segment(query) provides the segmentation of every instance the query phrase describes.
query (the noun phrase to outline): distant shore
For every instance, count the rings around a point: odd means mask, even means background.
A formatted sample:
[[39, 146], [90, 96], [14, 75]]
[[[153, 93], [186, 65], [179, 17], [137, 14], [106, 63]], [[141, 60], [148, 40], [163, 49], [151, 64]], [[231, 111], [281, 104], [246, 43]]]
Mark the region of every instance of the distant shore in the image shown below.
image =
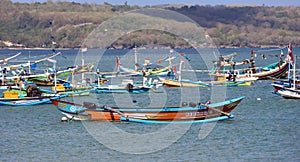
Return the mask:
[[[222, 49], [226, 48], [230, 49], [235, 48], [282, 48], [287, 46], [268, 45], [264, 45], [250, 46], [245, 46], [241, 47], [237, 46], [224, 46], [222, 45], [218, 47], [215, 48]], [[39, 50], [52, 51], [52, 48], [42, 48], [36, 47], [32, 48], [14, 47], [7, 47], [3, 48], [0, 48], [0, 50]], [[171, 47], [166, 47], [154, 48], [138, 47], [140, 49], [172, 49]], [[55, 50], [79, 50], [82, 48], [55, 48]], [[123, 50], [129, 49], [133, 49], [131, 48], [115, 48], [113, 49], [120, 50], [125, 49]], [[214, 48], [216, 47], [210, 46], [212, 47], [195, 47], [198, 48]], [[174, 49], [192, 49], [190, 48], [176, 48], [176, 46]], [[292, 46], [296, 48], [299, 46]], [[108, 48], [111, 50], [114, 48]]]

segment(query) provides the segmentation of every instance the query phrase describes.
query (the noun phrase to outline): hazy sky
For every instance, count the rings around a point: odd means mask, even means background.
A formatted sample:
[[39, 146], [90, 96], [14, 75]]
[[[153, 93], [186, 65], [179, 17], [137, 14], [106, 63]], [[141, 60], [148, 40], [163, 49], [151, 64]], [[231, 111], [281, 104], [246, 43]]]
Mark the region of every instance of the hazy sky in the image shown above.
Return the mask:
[[[235, 4], [242, 5], [258, 5], [260, 6], [264, 4], [264, 5], [269, 6], [300, 6], [300, 0], [60, 0], [61, 1], [65, 1], [83, 3], [91, 3], [102, 4], [105, 2], [107, 2], [111, 4], [119, 4], [117, 5], [123, 4], [127, 1], [128, 6], [129, 5], [137, 5], [141, 6], [150, 5], [174, 4], [187, 4], [196, 5], [194, 4], [203, 5], [213, 5], [211, 6], [218, 5], [237, 5]], [[29, 3], [40, 2], [45, 2], [48, 0], [11, 0], [14, 2], [25, 2]], [[54, 2], [58, 0], [52, 0]]]

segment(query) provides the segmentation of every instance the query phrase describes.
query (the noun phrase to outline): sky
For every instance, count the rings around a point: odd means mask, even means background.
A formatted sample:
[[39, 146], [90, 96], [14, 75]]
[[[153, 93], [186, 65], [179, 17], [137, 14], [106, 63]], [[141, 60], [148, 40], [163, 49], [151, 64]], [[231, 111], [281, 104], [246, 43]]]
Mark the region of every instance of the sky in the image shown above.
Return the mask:
[[[81, 3], [89, 3], [102, 4], [105, 2], [115, 5], [122, 5], [127, 1], [128, 6], [129, 5], [137, 5], [141, 6], [150, 5], [156, 5], [173, 4], [177, 4], [194, 5], [198, 4], [199, 5], [209, 5], [213, 6], [218, 5], [252, 5], [263, 6], [261, 5], [270, 6], [300, 6], [300, 0], [59, 0], [60, 1], [65, 1]], [[24, 2], [28, 3], [41, 2], [45, 2], [48, 0], [12, 0], [12, 2]], [[51, 0], [52, 1], [54, 2], [58, 0], [56, 0]]]

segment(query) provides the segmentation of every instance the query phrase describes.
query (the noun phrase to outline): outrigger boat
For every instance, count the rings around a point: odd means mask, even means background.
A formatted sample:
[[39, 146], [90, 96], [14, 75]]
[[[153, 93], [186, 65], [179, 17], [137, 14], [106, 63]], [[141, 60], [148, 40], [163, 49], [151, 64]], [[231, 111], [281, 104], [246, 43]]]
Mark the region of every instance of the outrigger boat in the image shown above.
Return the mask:
[[[220, 77], [227, 77], [232, 73], [236, 75], [236, 78], [239, 78], [244, 79], [253, 77], [258, 79], [259, 80], [267, 79], [272, 78], [278, 78], [285, 77], [285, 75], [288, 70], [288, 64], [289, 66], [288, 59], [290, 57], [292, 57], [292, 46], [291, 44], [286, 48], [288, 49], [288, 53], [285, 60], [282, 61], [282, 56], [284, 56], [283, 52], [281, 51], [284, 49], [280, 49], [281, 53], [277, 55], [280, 55], [280, 61], [263, 67], [256, 67], [255, 65], [254, 56], [255, 56], [257, 52], [251, 51], [251, 56], [250, 60], [246, 61], [244, 61], [240, 64], [246, 64], [250, 63], [252, 65], [248, 68], [242, 69], [237, 69], [234, 67], [238, 64], [234, 63], [232, 64], [231, 62], [229, 63], [224, 62], [223, 58], [221, 56], [219, 62], [209, 75]], [[230, 70], [223, 68], [227, 65], [231, 65], [232, 66], [232, 70]]]
[[170, 87], [203, 87], [220, 86], [218, 85], [227, 86], [231, 86], [229, 87], [238, 86], [250, 86], [252, 82], [253, 81], [242, 80], [244, 79], [239, 79], [229, 80], [232, 78], [228, 77], [226, 79], [223, 75], [223, 77], [218, 77], [218, 81], [206, 81], [208, 82], [200, 81], [194, 81], [183, 79], [181, 79], [181, 69], [183, 62], [182, 60], [179, 65], [179, 70], [177, 73], [174, 67], [174, 71], [176, 78], [175, 80], [175, 76], [173, 79], [167, 79], [162, 77], [158, 77], [165, 86]]
[[[33, 82], [36, 81], [41, 84], [46, 85], [44, 84], [52, 85], [50, 86], [54, 85], [53, 78], [53, 72], [49, 72], [48, 70], [48, 72], [40, 74], [29, 75], [15, 76], [5, 76], [4, 78], [3, 74], [0, 78], [1, 79], [8, 82], [15, 82], [19, 80], [20, 78], [25, 79], [26, 79]], [[65, 70], [61, 70], [56, 72], [57, 77], [65, 77], [72, 74], [72, 73], [79, 74], [89, 71], [94, 65], [93, 64], [87, 64], [83, 66], [79, 66], [70, 68]]]
[[296, 80], [296, 59], [292, 58], [289, 60], [293, 65], [293, 79], [290, 78], [290, 73], [291, 69], [290, 69], [288, 74], [289, 76], [289, 82], [282, 82], [284, 81], [279, 82], [275, 82], [272, 84], [275, 89], [274, 88], [274, 93], [279, 95], [283, 97], [283, 98], [290, 99], [300, 99], [300, 95], [299, 82], [300, 81]]
[[68, 96], [67, 94], [61, 95], [62, 94], [47, 93], [43, 93], [37, 88], [31, 85], [28, 85], [25, 91], [13, 89], [8, 89], [7, 91], [3, 92], [4, 97], [2, 98], [0, 98], [0, 105], [15, 106], [32, 106], [42, 104], [51, 103], [50, 100], [51, 99], [60, 99]]
[[121, 75], [134, 76], [156, 76], [167, 77], [174, 76], [174, 73], [171, 71], [169, 66], [165, 67], [151, 67], [151, 64], [143, 66], [143, 69], [137, 69], [126, 68], [121, 65], [118, 56], [117, 59], [117, 72], [114, 76], [116, 77]]
[[136, 122], [149, 123], [161, 123], [176, 122], [187, 123], [191, 122], [197, 123], [214, 121], [230, 119], [234, 117], [230, 112], [246, 97], [242, 96], [237, 98], [221, 102], [209, 104], [184, 103], [181, 107], [170, 107], [148, 108], [132, 108], [110, 107], [106, 105], [101, 107], [96, 105], [92, 103], [88, 103], [84, 102], [82, 105], [60, 100], [51, 100], [54, 105], [57, 106], [58, 110], [68, 118], [74, 120], [97, 120], [101, 121], [105, 120], [110, 121], [118, 121], [123, 120]]

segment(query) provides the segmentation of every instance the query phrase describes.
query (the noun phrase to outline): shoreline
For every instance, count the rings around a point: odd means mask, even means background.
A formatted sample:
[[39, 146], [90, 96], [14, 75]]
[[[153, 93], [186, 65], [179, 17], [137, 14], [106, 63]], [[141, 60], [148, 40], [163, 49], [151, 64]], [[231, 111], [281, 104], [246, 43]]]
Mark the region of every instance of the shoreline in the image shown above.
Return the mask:
[[[288, 46], [270, 45], [266, 45], [248, 46], [241, 46], [243, 47], [235, 46], [224, 46], [220, 45], [222, 46], [210, 47], [195, 47], [198, 48], [209, 48], [226, 49], [244, 48], [282, 48]], [[0, 50], [39, 50], [52, 51], [52, 48], [38, 48], [40, 47], [29, 48], [11, 47], [7, 47], [3, 48], [0, 48]], [[168, 47], [152, 48], [138, 47], [138, 49], [193, 49], [191, 48], [174, 48]], [[79, 50], [82, 48], [55, 48], [55, 50]], [[133, 48], [109, 48], [107, 49], [103, 49], [106, 50], [129, 50]], [[292, 46], [295, 48], [300, 48], [297, 46]], [[91, 49], [98, 49], [96, 48], [88, 48]]]

